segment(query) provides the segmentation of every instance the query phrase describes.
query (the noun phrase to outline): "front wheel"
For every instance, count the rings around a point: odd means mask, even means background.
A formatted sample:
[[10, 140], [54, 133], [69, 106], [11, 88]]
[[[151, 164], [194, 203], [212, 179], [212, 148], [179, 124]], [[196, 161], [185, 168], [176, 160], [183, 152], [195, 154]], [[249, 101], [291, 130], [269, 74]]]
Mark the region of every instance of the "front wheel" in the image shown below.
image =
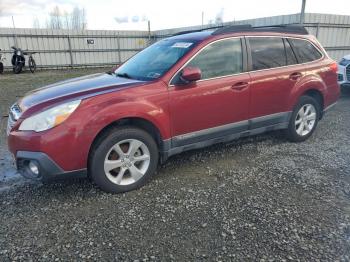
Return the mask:
[[159, 154], [157, 145], [151, 135], [141, 129], [130, 127], [122, 127], [112, 129], [100, 137], [95, 144], [90, 155], [89, 166], [89, 174], [93, 181], [104, 191], [112, 193], [119, 193], [134, 190], [144, 185], [151, 177], [155, 173], [158, 163]]
[[4, 66], [2, 62], [0, 62], [0, 73], [1, 75], [4, 71]]
[[301, 142], [307, 140], [312, 134], [315, 130], [317, 125], [320, 118], [320, 106], [318, 102], [313, 98], [309, 96], [302, 96], [299, 100], [298, 104], [295, 107], [291, 116], [289, 124], [287, 131], [287, 137], [290, 141], [295, 142]]

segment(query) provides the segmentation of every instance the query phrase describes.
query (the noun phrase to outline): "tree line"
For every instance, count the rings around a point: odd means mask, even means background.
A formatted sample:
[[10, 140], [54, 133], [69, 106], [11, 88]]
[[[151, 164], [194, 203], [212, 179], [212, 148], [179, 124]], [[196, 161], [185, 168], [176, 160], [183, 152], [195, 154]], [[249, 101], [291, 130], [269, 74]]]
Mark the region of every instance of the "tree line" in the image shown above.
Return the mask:
[[52, 10], [49, 14], [48, 19], [42, 24], [36, 16], [33, 21], [33, 28], [37, 28], [58, 29], [81, 30], [86, 30], [87, 28], [86, 12], [84, 8], [74, 7], [72, 11], [70, 12], [63, 10], [56, 6]]

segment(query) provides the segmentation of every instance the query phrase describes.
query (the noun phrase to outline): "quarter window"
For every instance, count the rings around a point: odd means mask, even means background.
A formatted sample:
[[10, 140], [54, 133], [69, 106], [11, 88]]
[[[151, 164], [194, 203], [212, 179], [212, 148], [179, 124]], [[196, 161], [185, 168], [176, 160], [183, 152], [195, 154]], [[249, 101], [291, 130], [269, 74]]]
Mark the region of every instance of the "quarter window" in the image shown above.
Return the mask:
[[189, 62], [187, 66], [197, 67], [201, 69], [202, 75], [202, 79], [205, 79], [223, 76], [230, 75], [242, 72], [243, 67], [242, 56], [242, 48], [240, 39], [228, 39], [216, 42], [204, 48], [194, 59]]
[[286, 66], [287, 64], [287, 59], [284, 44], [282, 38], [272, 37], [249, 37], [249, 42], [251, 50], [253, 70], [257, 70], [273, 68], [277, 67]]
[[300, 39], [289, 39], [292, 45], [294, 51], [299, 61], [299, 63], [304, 63], [314, 61], [320, 59], [323, 55], [317, 50], [313, 44], [308, 41]]

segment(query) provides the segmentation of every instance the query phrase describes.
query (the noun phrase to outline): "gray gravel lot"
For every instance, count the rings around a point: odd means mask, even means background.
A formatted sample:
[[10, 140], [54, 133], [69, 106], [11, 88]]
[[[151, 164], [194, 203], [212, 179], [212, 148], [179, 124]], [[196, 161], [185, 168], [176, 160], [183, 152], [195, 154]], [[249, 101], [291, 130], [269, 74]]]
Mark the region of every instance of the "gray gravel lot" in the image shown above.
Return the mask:
[[[151, 182], [140, 190], [118, 195], [105, 194], [85, 179], [51, 183], [47, 185], [28, 182], [15, 174], [10, 157], [6, 150], [5, 124], [1, 122], [0, 166], [0, 261], [23, 260], [59, 261], [76, 260], [178, 261], [287, 260], [301, 260], [350, 261], [350, 92], [345, 92], [336, 107], [325, 116], [314, 135], [307, 142], [296, 144], [287, 142], [279, 132], [262, 135], [175, 156], [162, 166]], [[81, 75], [102, 69], [85, 70], [40, 72], [33, 75], [27, 73], [17, 76], [6, 74], [0, 77], [0, 95], [1, 115], [6, 114], [7, 107], [26, 91], [41, 85], [69, 77]]]

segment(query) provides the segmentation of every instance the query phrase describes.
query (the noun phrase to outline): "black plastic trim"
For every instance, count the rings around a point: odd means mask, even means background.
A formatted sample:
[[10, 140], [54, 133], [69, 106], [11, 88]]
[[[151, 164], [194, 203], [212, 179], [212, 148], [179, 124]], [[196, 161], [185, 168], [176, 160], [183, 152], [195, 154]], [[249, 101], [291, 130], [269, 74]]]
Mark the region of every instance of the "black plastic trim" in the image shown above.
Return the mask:
[[247, 25], [238, 25], [226, 26], [218, 29], [213, 32], [212, 35], [218, 35], [230, 33], [243, 32], [268, 32], [287, 33], [296, 34], [307, 35], [309, 34], [305, 27], [296, 25], [285, 25], [267, 26], [253, 27], [253, 26], [249, 24]]
[[163, 152], [161, 152], [163, 163], [168, 157], [186, 151], [206, 147], [214, 144], [228, 142], [242, 137], [260, 134], [264, 132], [288, 128], [291, 112], [282, 112], [274, 114], [260, 117], [225, 125], [202, 130], [174, 137], [163, 141]]
[[69, 177], [86, 177], [87, 173], [86, 169], [77, 170], [69, 171], [65, 171], [50, 158], [47, 154], [40, 152], [18, 151], [16, 155], [16, 165], [19, 172], [21, 174], [25, 177], [30, 178], [32, 174], [28, 174], [28, 169], [26, 165], [29, 161], [33, 160], [37, 162], [39, 166], [39, 177], [33, 179], [44, 181], [47, 181], [59, 179], [65, 179]]
[[270, 131], [285, 129], [288, 127], [288, 123], [281, 123], [275, 125], [267, 126], [242, 132], [220, 137], [210, 139], [203, 141], [176, 147], [172, 147], [169, 151], [166, 151], [162, 152], [162, 162], [164, 163], [168, 157], [187, 151], [204, 148], [212, 145], [220, 143], [224, 143], [244, 137], [261, 134]]

